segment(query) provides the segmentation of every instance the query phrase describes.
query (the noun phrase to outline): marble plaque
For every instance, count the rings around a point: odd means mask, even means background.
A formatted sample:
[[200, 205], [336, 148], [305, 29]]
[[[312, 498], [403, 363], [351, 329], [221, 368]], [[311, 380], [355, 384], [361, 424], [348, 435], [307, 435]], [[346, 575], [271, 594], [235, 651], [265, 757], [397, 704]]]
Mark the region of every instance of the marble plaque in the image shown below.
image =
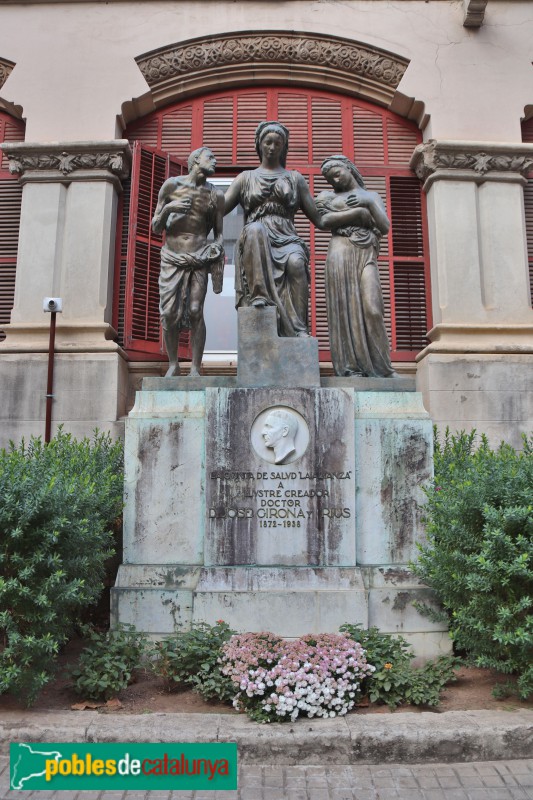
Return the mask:
[[206, 510], [205, 565], [350, 566], [355, 564], [355, 444], [352, 391], [343, 389], [219, 389], [206, 391]]

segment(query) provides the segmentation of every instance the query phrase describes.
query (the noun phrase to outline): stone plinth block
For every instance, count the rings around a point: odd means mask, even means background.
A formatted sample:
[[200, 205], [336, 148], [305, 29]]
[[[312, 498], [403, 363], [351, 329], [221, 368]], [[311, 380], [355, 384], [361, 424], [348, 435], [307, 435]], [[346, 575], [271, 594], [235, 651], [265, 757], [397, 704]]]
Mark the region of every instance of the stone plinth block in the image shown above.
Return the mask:
[[533, 354], [484, 354], [476, 353], [460, 355], [428, 352], [421, 360], [418, 367], [417, 382], [425, 403], [441, 435], [448, 426], [453, 433], [458, 431], [475, 429], [479, 435], [486, 434], [492, 447], [497, 447], [503, 439], [517, 450], [523, 447], [522, 434], [530, 434], [533, 428]]
[[206, 392], [207, 440], [209, 444], [206, 453], [206, 499], [208, 519], [204, 551], [204, 565], [237, 565], [241, 564], [307, 566], [340, 566], [355, 565], [355, 479], [353, 400], [350, 390], [320, 389], [219, 389]]
[[416, 542], [423, 540], [422, 507], [425, 498], [422, 487], [432, 478], [432, 423], [422, 404], [420, 393], [371, 393], [359, 392], [354, 395], [355, 401], [356, 493], [357, 559], [358, 565], [405, 564], [417, 558]]
[[164, 565], [134, 565], [122, 564], [119, 569], [115, 586], [111, 594], [111, 618], [114, 626], [119, 622], [134, 625], [138, 629], [149, 633], [152, 637], [157, 638], [190, 628], [193, 614], [193, 591], [197, 584], [201, 568], [170, 564]]
[[[125, 412], [128, 375], [126, 361], [117, 353], [56, 353], [55, 358], [52, 412], [52, 436], [56, 434], [59, 425], [76, 437], [92, 436], [94, 430], [108, 431], [115, 437], [122, 437], [124, 424], [120, 419]], [[29, 352], [24, 354], [0, 353], [0, 447], [8, 447], [10, 439], [17, 442], [32, 435], [44, 435], [48, 358], [47, 354]]]
[[125, 462], [124, 564], [201, 564], [205, 510], [205, 461], [204, 428], [205, 401], [203, 392], [139, 392], [137, 402], [126, 422]]
[[320, 379], [318, 355], [318, 340], [311, 337], [295, 338], [279, 337], [277, 333], [276, 309], [272, 307], [238, 309], [238, 351], [237, 382], [239, 386], [260, 387], [320, 387]]
[[217, 619], [231, 620], [231, 626], [240, 632], [272, 630], [279, 635], [289, 638], [301, 636], [307, 633], [336, 632], [343, 623], [352, 622], [368, 626], [368, 610], [367, 597], [361, 571], [356, 568], [288, 568], [216, 567], [202, 570], [195, 594], [193, 616], [195, 621], [204, 621], [214, 625]]

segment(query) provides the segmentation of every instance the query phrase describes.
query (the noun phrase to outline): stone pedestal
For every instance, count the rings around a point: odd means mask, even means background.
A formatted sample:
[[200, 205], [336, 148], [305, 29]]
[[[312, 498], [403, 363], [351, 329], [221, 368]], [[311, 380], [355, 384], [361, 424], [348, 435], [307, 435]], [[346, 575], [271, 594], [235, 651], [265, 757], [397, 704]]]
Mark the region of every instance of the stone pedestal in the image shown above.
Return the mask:
[[272, 307], [257, 308], [252, 307], [239, 309], [238, 318], [238, 346], [239, 356], [237, 370], [237, 385], [245, 387], [303, 387], [320, 386], [320, 379], [318, 355], [318, 340], [312, 337], [295, 338], [279, 337], [276, 332], [277, 326], [276, 309]]
[[[193, 622], [223, 619], [238, 631], [270, 629], [286, 637], [337, 630], [343, 622], [377, 625], [386, 632], [401, 633], [411, 640], [422, 657], [430, 657], [450, 648], [445, 628], [419, 615], [410, 602], [415, 599], [431, 603], [431, 593], [414, 579], [407, 566], [422, 535], [419, 503], [424, 499], [420, 485], [431, 476], [431, 423], [411, 382], [387, 378], [377, 384], [384, 391], [360, 391], [374, 386], [363, 379], [326, 379], [327, 386], [311, 388], [244, 388], [231, 378], [209, 379], [147, 379], [126, 422], [126, 491], [124, 558], [112, 596], [113, 620], [133, 623], [156, 638], [189, 627]], [[293, 446], [278, 464], [279, 449], [267, 444], [268, 415], [280, 410], [293, 416]]]

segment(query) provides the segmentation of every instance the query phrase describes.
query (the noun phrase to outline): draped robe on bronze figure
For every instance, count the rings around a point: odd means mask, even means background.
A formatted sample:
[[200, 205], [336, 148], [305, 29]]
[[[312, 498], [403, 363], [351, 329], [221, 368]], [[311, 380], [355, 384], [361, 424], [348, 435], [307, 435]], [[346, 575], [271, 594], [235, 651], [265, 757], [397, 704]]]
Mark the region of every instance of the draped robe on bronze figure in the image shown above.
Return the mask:
[[307, 333], [307, 298], [292, 285], [287, 268], [288, 259], [292, 255], [301, 256], [306, 264], [307, 278], [309, 282], [309, 251], [294, 227], [294, 216], [300, 205], [298, 182], [298, 173], [289, 171], [273, 172], [259, 168], [242, 174], [243, 183], [240, 200], [245, 212], [245, 225], [236, 248], [236, 307], [252, 305], [254, 300], [261, 299], [277, 308], [279, 335], [284, 336], [296, 336], [300, 332]]
[[[328, 323], [332, 360], [336, 375], [343, 376], [358, 374], [374, 377], [386, 377], [394, 374], [390, 359], [390, 349], [384, 321], [384, 309], [377, 262], [381, 234], [375, 227], [344, 226], [333, 230], [327, 256], [325, 280]], [[339, 211], [339, 196], [332, 193], [330, 199], [336, 201], [335, 207], [330, 206], [327, 197], [317, 201], [317, 205], [329, 210]]]

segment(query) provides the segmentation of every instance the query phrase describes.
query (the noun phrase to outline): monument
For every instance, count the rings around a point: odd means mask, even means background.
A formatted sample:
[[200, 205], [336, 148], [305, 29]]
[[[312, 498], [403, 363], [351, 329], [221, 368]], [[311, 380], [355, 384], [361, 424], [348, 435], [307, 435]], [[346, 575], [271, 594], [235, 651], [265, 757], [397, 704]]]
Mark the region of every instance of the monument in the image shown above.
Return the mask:
[[[289, 134], [284, 127], [272, 122], [260, 124], [255, 138], [262, 166], [237, 178], [226, 197], [227, 211], [240, 199], [247, 217], [238, 248], [238, 367], [236, 376], [146, 378], [126, 423], [124, 556], [112, 594], [113, 621], [129, 622], [157, 638], [189, 627], [193, 622], [223, 619], [238, 631], [272, 630], [283, 637], [335, 631], [346, 621], [406, 635], [420, 657], [432, 657], [450, 648], [446, 628], [421, 616], [411, 601], [432, 602], [432, 594], [413, 577], [408, 566], [423, 535], [421, 520], [422, 485], [432, 474], [432, 425], [410, 378], [361, 377], [352, 373], [328, 378], [319, 376], [317, 340], [309, 336], [302, 298], [308, 296], [306, 250], [293, 229], [294, 212], [299, 207], [318, 225], [335, 229], [334, 237], [351, 238], [338, 230], [345, 224], [368, 231], [389, 225], [378, 201], [340, 179], [343, 197], [319, 198], [320, 214], [302, 177], [283, 167]], [[178, 214], [189, 214], [181, 200], [172, 200]], [[371, 258], [373, 242], [363, 258]], [[358, 251], [351, 259], [363, 260]]]

